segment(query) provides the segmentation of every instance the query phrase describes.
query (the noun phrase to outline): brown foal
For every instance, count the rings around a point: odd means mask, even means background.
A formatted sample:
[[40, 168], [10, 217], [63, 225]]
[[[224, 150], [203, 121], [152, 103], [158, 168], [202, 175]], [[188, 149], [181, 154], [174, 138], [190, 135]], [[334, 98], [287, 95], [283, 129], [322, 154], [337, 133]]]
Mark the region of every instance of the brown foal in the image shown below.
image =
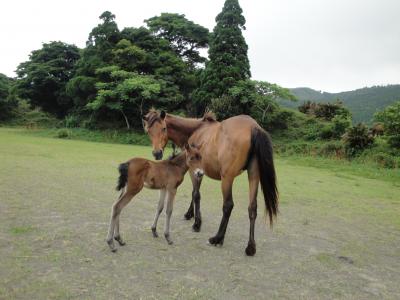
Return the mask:
[[[162, 159], [163, 151], [169, 139], [181, 148], [187, 143], [201, 146], [200, 153], [202, 158], [201, 163], [202, 168], [208, 177], [221, 181], [221, 187], [223, 198], [223, 214], [217, 234], [209, 239], [209, 243], [213, 245], [222, 245], [233, 206], [232, 187], [235, 178], [246, 169], [248, 173], [249, 189], [249, 204], [248, 209], [250, 224], [250, 231], [248, 244], [245, 251], [247, 255], [253, 256], [256, 252], [256, 246], [254, 236], [254, 229], [257, 212], [257, 195], [260, 184], [264, 195], [264, 200], [271, 226], [278, 209], [278, 195], [273, 157], [272, 142], [267, 132], [260, 127], [255, 120], [248, 116], [243, 115], [237, 116], [218, 122], [211, 113], [207, 113], [201, 119], [185, 118], [152, 110], [143, 117], [145, 128], [152, 142], [153, 148], [153, 154], [156, 159]], [[195, 221], [192, 228], [199, 232], [201, 224], [200, 203], [200, 190], [201, 180], [194, 180], [192, 174], [193, 189], [191, 206], [185, 216], [189, 219], [193, 214], [193, 202]]]
[[125, 163], [122, 163], [119, 167], [120, 176], [118, 181], [117, 190], [123, 190], [118, 199], [112, 207], [111, 219], [107, 238], [107, 242], [112, 252], [118, 251], [113, 242], [113, 238], [122, 246], [126, 244], [121, 237], [119, 230], [119, 217], [122, 210], [131, 200], [137, 194], [145, 187], [151, 189], [160, 190], [159, 200], [153, 224], [151, 229], [154, 237], [158, 237], [156, 228], [159, 216], [164, 208], [164, 203], [166, 203], [166, 218], [164, 231], [164, 235], [169, 245], [173, 243], [170, 237], [170, 221], [172, 213], [174, 199], [178, 188], [182, 182], [187, 171], [190, 170], [194, 177], [200, 180], [204, 173], [201, 168], [200, 162], [201, 158], [199, 151], [195, 146], [186, 145], [185, 150], [179, 154], [169, 159], [158, 162], [151, 161], [143, 158], [134, 158]]

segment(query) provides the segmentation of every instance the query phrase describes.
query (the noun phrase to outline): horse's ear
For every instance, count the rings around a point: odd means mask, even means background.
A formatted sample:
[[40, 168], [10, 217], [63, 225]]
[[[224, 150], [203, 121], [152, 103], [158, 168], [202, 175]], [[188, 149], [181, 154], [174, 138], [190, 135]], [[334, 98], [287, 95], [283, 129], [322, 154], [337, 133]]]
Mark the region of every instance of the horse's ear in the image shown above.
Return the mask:
[[188, 143], [184, 143], [186, 144], [184, 146], [185, 150], [189, 151], [190, 147]]
[[165, 111], [161, 111], [160, 114], [160, 118], [163, 120], [164, 119], [166, 115]]

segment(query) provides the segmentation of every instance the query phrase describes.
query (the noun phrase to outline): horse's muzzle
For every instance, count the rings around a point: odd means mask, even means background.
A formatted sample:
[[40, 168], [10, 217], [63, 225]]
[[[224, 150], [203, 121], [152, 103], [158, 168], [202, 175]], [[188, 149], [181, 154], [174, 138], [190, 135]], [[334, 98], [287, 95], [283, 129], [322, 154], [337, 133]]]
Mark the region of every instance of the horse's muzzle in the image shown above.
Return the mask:
[[158, 151], [153, 151], [152, 153], [155, 159], [158, 160], [162, 159], [163, 155], [163, 150], [156, 150]]
[[199, 177], [199, 179], [203, 177], [204, 173], [205, 172], [201, 169], [197, 168], [194, 172], [194, 174], [198, 179]]

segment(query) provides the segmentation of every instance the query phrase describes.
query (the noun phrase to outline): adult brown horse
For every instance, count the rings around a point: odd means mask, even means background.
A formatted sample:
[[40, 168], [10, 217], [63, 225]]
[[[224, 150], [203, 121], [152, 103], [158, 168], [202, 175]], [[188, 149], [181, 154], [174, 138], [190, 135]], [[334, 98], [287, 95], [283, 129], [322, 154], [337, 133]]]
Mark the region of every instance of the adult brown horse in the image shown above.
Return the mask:
[[[153, 154], [156, 159], [161, 159], [166, 145], [169, 139], [181, 148], [187, 143], [199, 146], [202, 159], [202, 168], [207, 176], [213, 179], [221, 180], [221, 185], [223, 197], [223, 216], [217, 234], [209, 239], [210, 244], [214, 245], [223, 244], [226, 230], [232, 209], [234, 205], [232, 197], [232, 187], [234, 179], [244, 170], [248, 171], [249, 189], [249, 203], [248, 210], [250, 222], [250, 228], [249, 241], [246, 250], [246, 255], [253, 256], [256, 252], [256, 246], [254, 238], [254, 227], [257, 214], [257, 195], [259, 182], [263, 191], [265, 203], [271, 226], [278, 210], [278, 193], [276, 183], [276, 177], [273, 159], [273, 152], [272, 143], [268, 133], [261, 128], [254, 119], [245, 115], [236, 116], [219, 122], [209, 112], [201, 119], [184, 118], [152, 110], [143, 117], [146, 131], [149, 135], [153, 146]], [[200, 204], [200, 195], [199, 190], [201, 182], [192, 177], [193, 187], [192, 201], [195, 207], [195, 219], [194, 230], [198, 231], [201, 225]]]

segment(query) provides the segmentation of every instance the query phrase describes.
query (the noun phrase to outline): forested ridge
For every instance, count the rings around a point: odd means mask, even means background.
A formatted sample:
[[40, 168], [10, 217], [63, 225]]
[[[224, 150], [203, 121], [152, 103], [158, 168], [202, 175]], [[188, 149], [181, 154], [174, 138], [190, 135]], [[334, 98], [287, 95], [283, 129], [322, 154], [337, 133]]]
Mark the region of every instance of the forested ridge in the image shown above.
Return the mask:
[[[316, 102], [331, 102], [338, 99], [342, 101], [347, 108], [352, 112], [354, 122], [372, 122], [374, 113], [381, 110], [387, 106], [392, 104], [400, 99], [400, 85], [388, 85], [384, 86], [379, 86], [367, 87], [351, 91], [336, 93], [321, 92], [310, 88], [293, 88], [289, 90], [296, 96], [300, 103], [308, 100]], [[296, 107], [298, 104], [287, 101], [282, 104], [288, 107]]]

